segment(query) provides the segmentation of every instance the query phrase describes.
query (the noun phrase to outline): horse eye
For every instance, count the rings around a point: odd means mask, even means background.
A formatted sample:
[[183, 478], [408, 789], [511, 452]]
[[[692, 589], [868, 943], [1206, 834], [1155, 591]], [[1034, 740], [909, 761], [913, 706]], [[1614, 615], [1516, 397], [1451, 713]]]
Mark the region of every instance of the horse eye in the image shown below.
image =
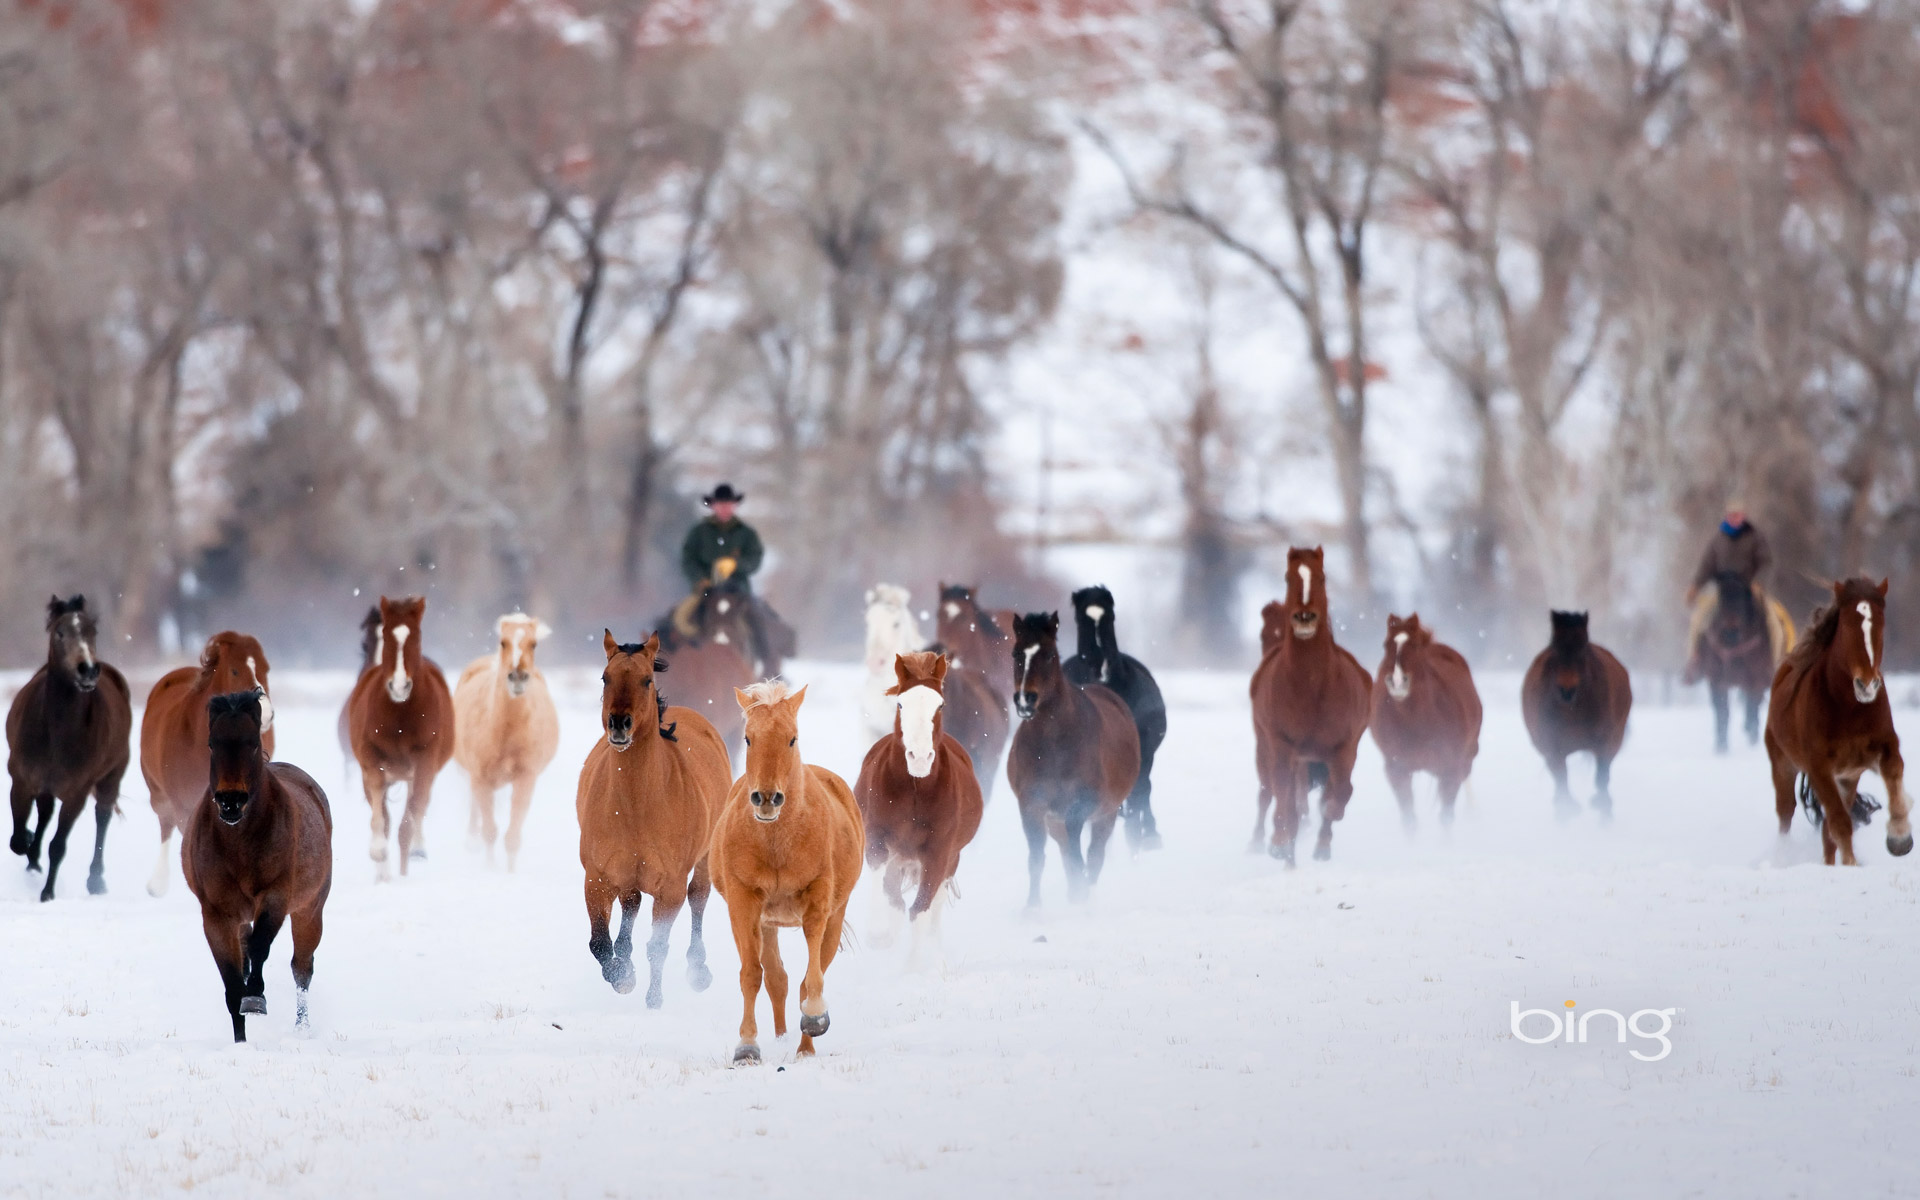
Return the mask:
[[751, 741], [750, 737], [744, 739], [745, 745], [751, 747]]
[[600, 679], [600, 680], [604, 686], [608, 684], [609, 680], [606, 674], [604, 672]]
[[793, 737], [795, 738], [790, 738], [789, 745], [790, 747], [794, 746], [797, 742], [797, 737]]

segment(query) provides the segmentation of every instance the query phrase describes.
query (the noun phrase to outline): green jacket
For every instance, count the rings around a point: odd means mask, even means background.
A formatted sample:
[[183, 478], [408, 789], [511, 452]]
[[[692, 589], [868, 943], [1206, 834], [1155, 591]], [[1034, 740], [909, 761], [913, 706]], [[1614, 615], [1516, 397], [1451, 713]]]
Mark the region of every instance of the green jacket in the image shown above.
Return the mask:
[[750, 588], [750, 577], [760, 568], [764, 555], [764, 547], [758, 534], [753, 528], [737, 518], [724, 526], [710, 516], [695, 524], [689, 531], [683, 545], [681, 563], [683, 572], [690, 586], [696, 588], [713, 577], [713, 565], [720, 559], [730, 557], [735, 560], [735, 573]]

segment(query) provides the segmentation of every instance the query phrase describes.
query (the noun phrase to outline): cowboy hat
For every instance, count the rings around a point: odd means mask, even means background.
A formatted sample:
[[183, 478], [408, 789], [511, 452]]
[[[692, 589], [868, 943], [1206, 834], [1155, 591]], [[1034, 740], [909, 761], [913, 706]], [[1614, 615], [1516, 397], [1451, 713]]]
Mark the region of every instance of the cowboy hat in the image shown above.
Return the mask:
[[709, 507], [716, 503], [742, 503], [746, 498], [745, 494], [736, 492], [730, 483], [722, 482], [716, 486], [712, 492], [702, 497], [703, 504]]

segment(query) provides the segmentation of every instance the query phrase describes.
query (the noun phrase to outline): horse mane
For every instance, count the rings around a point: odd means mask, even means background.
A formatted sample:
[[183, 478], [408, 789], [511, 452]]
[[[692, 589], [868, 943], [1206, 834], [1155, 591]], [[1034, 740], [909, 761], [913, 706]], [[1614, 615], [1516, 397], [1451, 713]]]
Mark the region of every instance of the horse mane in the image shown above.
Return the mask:
[[793, 694], [792, 685], [783, 679], [775, 678], [752, 684], [741, 690], [749, 700], [748, 708], [768, 707], [785, 701]]
[[869, 591], [869, 604], [883, 604], [903, 608], [909, 607], [911, 593], [904, 586], [886, 583], [878, 583]]
[[83, 594], [76, 594], [64, 600], [55, 595], [49, 601], [46, 628], [50, 633], [60, 619], [70, 614], [86, 612], [86, 602]]
[[215, 695], [209, 699], [209, 718], [232, 715], [245, 715], [260, 719], [259, 702], [259, 693], [249, 690]]
[[923, 685], [934, 676], [937, 662], [945, 656], [941, 651], [920, 651], [904, 653], [897, 656], [898, 660], [904, 660], [909, 676], [914, 682], [906, 685], [898, 681], [883, 694], [896, 697], [909, 687]]

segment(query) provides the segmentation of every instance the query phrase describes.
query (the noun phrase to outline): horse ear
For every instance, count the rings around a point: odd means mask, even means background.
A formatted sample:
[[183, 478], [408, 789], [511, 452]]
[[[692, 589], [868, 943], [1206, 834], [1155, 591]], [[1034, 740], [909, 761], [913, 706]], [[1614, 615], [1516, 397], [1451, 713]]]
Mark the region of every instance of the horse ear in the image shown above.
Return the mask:
[[603, 629], [603, 646], [607, 658], [610, 662], [619, 652], [619, 644], [612, 634], [609, 629]]
[[944, 655], [940, 655], [935, 658], [933, 670], [933, 677], [936, 683], [944, 682], [948, 671], [948, 661]]
[[551, 636], [553, 632], [552, 628], [544, 621], [536, 621], [535, 638], [536, 643], [544, 640]]
[[885, 693], [889, 695], [898, 695], [905, 691], [910, 685], [909, 671], [906, 656], [902, 654], [896, 654], [894, 658], [894, 666], [896, 677], [896, 684]]
[[797, 712], [803, 703], [807, 688], [803, 685], [799, 690], [791, 694], [786, 701], [786, 706], [789, 712]]
[[1049, 631], [1057, 633], [1059, 626], [1059, 615], [1057, 610], [1048, 614], [1047, 621], [1047, 627]]
[[754, 704], [753, 698], [748, 693], [736, 686], [733, 690], [736, 701], [743, 713], [751, 709]]
[[660, 638], [657, 631], [651, 632], [643, 644], [642, 651], [642, 657], [653, 658], [657, 656], [660, 649]]
[[1883, 601], [1888, 594], [1889, 588], [1889, 582], [1888, 578], [1884, 577], [1877, 586], [1877, 590]]

